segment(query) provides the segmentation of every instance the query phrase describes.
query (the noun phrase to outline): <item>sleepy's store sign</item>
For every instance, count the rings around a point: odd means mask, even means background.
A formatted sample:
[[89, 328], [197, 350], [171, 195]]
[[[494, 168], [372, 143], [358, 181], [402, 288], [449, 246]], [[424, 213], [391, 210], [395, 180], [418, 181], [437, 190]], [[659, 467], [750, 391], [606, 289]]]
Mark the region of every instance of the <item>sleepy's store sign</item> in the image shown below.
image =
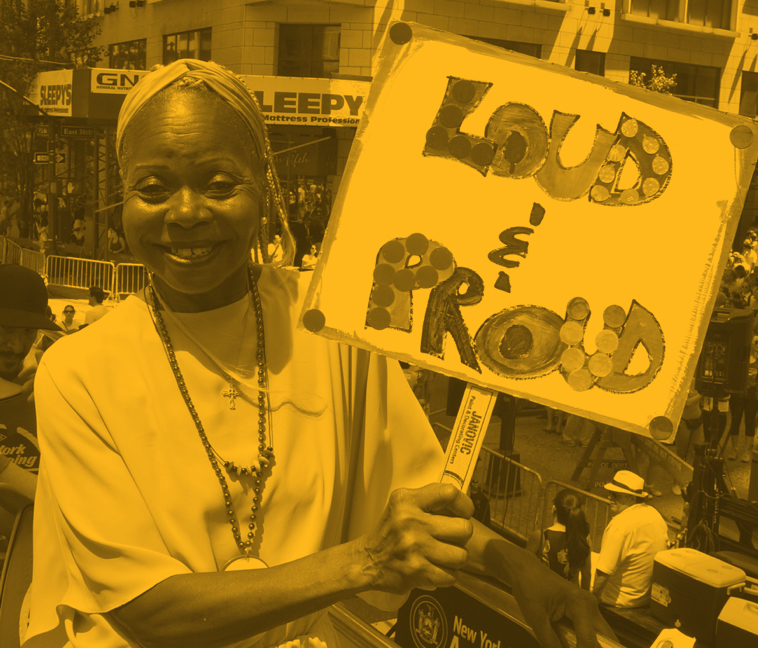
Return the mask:
[[[328, 127], [358, 127], [370, 82], [342, 80], [261, 76], [242, 76], [243, 80], [256, 97], [267, 122], [273, 124], [306, 125]], [[135, 70], [98, 69], [91, 69], [44, 72], [36, 77], [28, 97], [34, 103], [53, 116], [84, 118], [116, 119], [123, 98], [147, 72]]]
[[254, 92], [267, 123], [278, 124], [307, 125], [336, 127], [347, 126], [357, 127], [360, 120], [365, 99], [370, 85], [369, 82], [322, 79], [258, 76], [243, 76], [245, 83]]
[[390, 28], [345, 171], [301, 321], [304, 329], [470, 382], [662, 440], [671, 440], [678, 425], [758, 153], [758, 129], [752, 120], [549, 63], [415, 24], [397, 23]]

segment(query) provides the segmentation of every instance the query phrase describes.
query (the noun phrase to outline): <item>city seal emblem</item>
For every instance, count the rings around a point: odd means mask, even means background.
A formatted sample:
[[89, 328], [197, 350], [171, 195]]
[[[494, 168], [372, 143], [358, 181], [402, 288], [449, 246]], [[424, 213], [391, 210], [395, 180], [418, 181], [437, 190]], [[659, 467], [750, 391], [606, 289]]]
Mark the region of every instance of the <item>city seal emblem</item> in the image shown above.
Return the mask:
[[416, 648], [443, 648], [447, 645], [448, 627], [447, 619], [441, 606], [435, 598], [425, 595], [419, 597], [412, 605], [410, 613], [410, 631]]

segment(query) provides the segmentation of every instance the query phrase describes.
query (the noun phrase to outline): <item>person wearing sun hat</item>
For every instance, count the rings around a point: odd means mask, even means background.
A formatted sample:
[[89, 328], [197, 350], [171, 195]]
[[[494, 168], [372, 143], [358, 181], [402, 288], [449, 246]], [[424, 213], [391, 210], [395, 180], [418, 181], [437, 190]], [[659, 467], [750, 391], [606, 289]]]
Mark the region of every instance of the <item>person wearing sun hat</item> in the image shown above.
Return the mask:
[[623, 470], [617, 472], [611, 482], [604, 486], [612, 503], [611, 510], [614, 516], [604, 531], [601, 550], [597, 563], [593, 592], [602, 605], [629, 608], [645, 606], [649, 601], [655, 554], [667, 548], [668, 530], [665, 521], [659, 512], [647, 503], [650, 496], [644, 489], [644, 479], [631, 471]]

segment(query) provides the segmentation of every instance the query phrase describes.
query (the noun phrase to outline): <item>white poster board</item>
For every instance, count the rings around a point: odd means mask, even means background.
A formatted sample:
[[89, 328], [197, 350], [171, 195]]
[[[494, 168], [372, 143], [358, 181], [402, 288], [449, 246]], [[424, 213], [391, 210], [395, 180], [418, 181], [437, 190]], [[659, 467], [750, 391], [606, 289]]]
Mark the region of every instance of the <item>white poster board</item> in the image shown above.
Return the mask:
[[758, 153], [755, 123], [751, 120], [548, 63], [415, 24], [395, 23], [390, 29], [332, 215], [320, 264], [311, 283], [301, 323], [308, 330], [474, 383], [660, 439], [671, 437], [678, 423]]

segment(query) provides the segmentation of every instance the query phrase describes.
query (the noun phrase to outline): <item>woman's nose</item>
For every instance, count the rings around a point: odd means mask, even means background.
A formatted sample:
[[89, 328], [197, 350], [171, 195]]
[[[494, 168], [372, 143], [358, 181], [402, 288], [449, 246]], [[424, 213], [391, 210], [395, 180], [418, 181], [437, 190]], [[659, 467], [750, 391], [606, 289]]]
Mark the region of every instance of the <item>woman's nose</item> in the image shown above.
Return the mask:
[[173, 195], [170, 201], [168, 211], [166, 215], [166, 222], [170, 223], [174, 223], [186, 228], [191, 227], [197, 223], [212, 220], [212, 215], [210, 211], [204, 203], [203, 196], [192, 189], [188, 187], [183, 187]]

